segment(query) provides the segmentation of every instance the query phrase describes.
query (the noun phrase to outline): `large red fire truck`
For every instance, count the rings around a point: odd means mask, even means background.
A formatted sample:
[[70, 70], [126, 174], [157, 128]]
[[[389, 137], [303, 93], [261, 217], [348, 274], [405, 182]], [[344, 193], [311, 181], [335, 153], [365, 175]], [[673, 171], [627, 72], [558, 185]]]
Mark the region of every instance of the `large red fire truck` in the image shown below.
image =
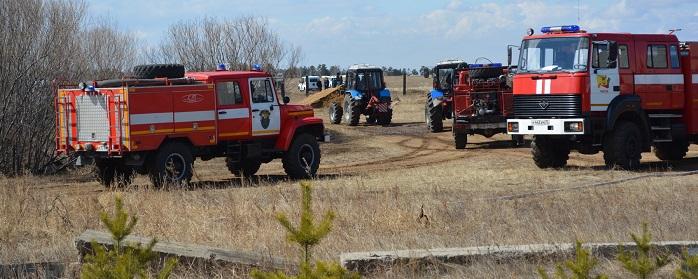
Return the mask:
[[[229, 170], [235, 175], [254, 175], [262, 164], [281, 157], [286, 174], [294, 178], [303, 178], [315, 175], [320, 162], [319, 140], [326, 140], [322, 119], [314, 117], [312, 107], [288, 104], [287, 96], [280, 102], [272, 77], [257, 67], [250, 71], [228, 71], [223, 68], [212, 72], [194, 72], [169, 75], [178, 71], [162, 70], [180, 65], [145, 66], [146, 73], [139, 78], [98, 81], [88, 85], [83, 83], [77, 88], [59, 89], [56, 100], [56, 143], [58, 153], [78, 156], [78, 162], [95, 161], [101, 182], [105, 185], [116, 183], [122, 185], [130, 183], [133, 172], [148, 174], [156, 186], [173, 183], [187, 183], [191, 178], [194, 159], [208, 160], [217, 157], [225, 157]], [[162, 79], [157, 72], [166, 74]]]
[[657, 157], [663, 160], [678, 160], [686, 155], [689, 144], [698, 140], [698, 68], [698, 44], [694, 42], [680, 43], [674, 34], [587, 33], [574, 25], [541, 28], [542, 34], [533, 34], [532, 28], [522, 42], [517, 73], [514, 78], [514, 118], [508, 120], [507, 129], [509, 134], [534, 135], [532, 146], [533, 159], [538, 167], [544, 168], [565, 166], [571, 149], [584, 154], [593, 154], [603, 150], [606, 166], [635, 169], [639, 167], [642, 152], [648, 152], [653, 147]]

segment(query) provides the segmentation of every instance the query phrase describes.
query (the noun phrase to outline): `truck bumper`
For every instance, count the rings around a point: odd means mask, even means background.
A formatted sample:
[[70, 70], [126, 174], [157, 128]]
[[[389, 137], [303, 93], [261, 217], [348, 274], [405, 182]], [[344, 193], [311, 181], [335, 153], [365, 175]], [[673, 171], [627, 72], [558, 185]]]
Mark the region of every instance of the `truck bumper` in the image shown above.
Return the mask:
[[514, 135], [581, 135], [585, 134], [585, 120], [582, 118], [571, 118], [567, 119], [507, 119], [507, 133]]

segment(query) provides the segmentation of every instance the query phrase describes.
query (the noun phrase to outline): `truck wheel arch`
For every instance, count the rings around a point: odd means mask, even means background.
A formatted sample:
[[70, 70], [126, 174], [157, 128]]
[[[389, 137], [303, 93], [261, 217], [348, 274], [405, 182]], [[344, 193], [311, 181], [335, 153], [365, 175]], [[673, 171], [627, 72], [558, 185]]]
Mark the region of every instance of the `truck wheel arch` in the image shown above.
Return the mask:
[[641, 129], [643, 136], [643, 143], [644, 149], [650, 148], [650, 137], [649, 139], [650, 130], [649, 121], [646, 114], [642, 108], [640, 95], [620, 95], [615, 97], [608, 106], [605, 127], [606, 132], [612, 131], [618, 122], [627, 121], [635, 123]]
[[320, 138], [324, 136], [324, 126], [321, 122], [319, 123], [314, 123], [295, 125], [292, 127], [282, 131], [276, 144], [276, 148], [282, 150], [286, 151], [289, 147], [293, 140], [297, 135], [304, 134], [309, 134], [315, 136], [316, 138]]

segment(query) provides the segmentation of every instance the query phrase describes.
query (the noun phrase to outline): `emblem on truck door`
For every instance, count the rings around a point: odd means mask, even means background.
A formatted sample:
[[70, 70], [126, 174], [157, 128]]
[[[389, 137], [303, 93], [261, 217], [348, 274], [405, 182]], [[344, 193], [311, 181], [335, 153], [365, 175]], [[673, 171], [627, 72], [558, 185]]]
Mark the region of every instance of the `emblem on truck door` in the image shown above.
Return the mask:
[[549, 106], [549, 102], [545, 99], [543, 99], [539, 101], [538, 105], [544, 110], [548, 108]]
[[203, 95], [199, 94], [189, 94], [182, 97], [182, 102], [190, 104], [197, 103], [198, 103], [204, 100]]
[[270, 121], [270, 115], [271, 115], [270, 111], [266, 110], [262, 110], [260, 113], [260, 121], [263, 128], [266, 129], [269, 127]]

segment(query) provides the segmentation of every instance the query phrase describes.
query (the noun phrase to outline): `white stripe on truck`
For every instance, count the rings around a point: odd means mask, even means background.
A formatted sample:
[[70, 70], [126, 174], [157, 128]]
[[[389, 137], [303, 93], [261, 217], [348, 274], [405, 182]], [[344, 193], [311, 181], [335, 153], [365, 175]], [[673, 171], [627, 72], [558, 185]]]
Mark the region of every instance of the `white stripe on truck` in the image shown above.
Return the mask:
[[157, 113], [135, 114], [130, 114], [130, 124], [133, 125], [150, 124], [173, 123], [173, 112], [167, 112], [165, 113]]
[[635, 84], [638, 85], [661, 84], [667, 84], [665, 85], [674, 84], [684, 84], [684, 78], [682, 74], [636, 74], [634, 78]]
[[210, 121], [215, 120], [214, 110], [209, 110], [207, 111], [202, 111], [180, 112], [175, 112], [174, 117], [174, 122], [185, 122], [206, 121]]
[[238, 109], [222, 109], [218, 110], [218, 119], [222, 120], [229, 119], [249, 118], [249, 109], [245, 108], [240, 108]]

